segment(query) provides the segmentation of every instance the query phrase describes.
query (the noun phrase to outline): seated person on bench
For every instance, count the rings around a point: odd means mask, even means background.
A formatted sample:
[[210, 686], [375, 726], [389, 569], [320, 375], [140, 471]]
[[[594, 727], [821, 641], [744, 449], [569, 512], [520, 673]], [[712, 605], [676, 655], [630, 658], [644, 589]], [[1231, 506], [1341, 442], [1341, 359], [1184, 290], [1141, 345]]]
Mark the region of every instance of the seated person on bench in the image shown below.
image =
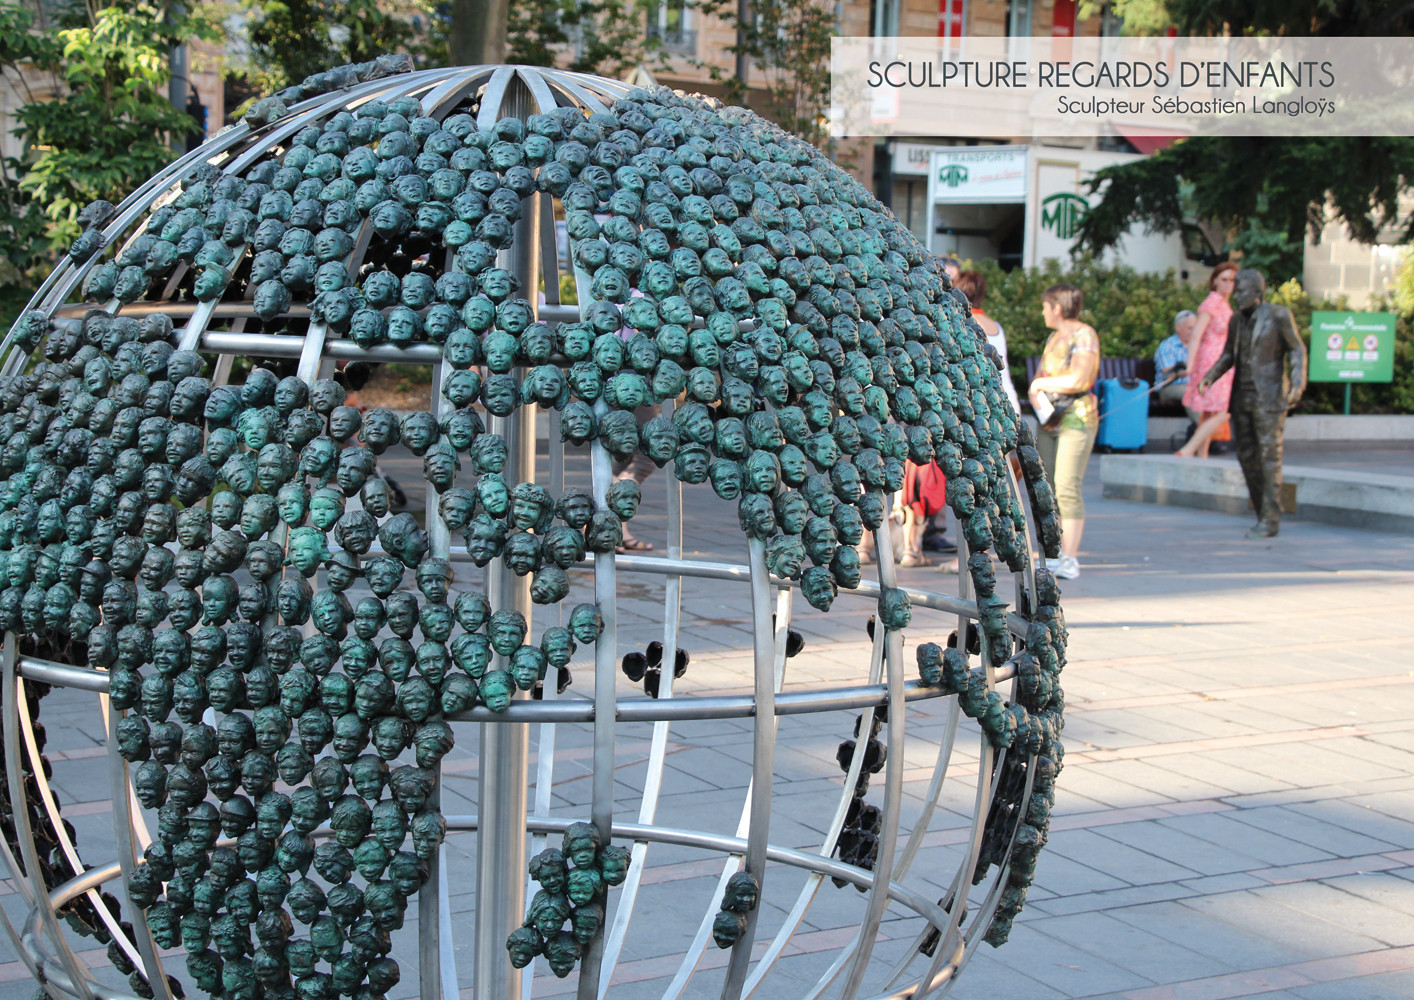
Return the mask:
[[[1160, 404], [1180, 405], [1188, 384], [1188, 357], [1184, 342], [1191, 334], [1197, 318], [1192, 310], [1182, 310], [1174, 318], [1174, 332], [1159, 345], [1154, 355], [1156, 398]], [[1200, 416], [1195, 410], [1184, 408], [1190, 419], [1196, 424]]]

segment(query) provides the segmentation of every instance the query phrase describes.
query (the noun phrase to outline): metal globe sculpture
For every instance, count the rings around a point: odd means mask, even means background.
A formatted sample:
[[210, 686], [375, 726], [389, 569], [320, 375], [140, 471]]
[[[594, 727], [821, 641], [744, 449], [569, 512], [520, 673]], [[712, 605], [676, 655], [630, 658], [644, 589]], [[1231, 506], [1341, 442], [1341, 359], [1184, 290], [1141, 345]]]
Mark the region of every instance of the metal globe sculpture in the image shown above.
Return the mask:
[[[1026, 429], [1004, 400], [994, 356], [938, 264], [875, 199], [814, 149], [743, 109], [578, 74], [509, 66], [421, 71], [387, 59], [319, 74], [277, 96], [115, 205], [89, 205], [83, 233], [6, 338], [0, 401], [0, 621], [5, 631], [3, 859], [28, 915], [4, 922], [21, 957], [54, 997], [380, 998], [391, 991], [439, 998], [469, 984], [485, 1000], [522, 995], [523, 969], [576, 978], [581, 999], [604, 996], [624, 951], [650, 848], [663, 844], [720, 855], [722, 874], [665, 995], [679, 996], [711, 943], [727, 950], [722, 995], [746, 996], [768, 979], [828, 879], [863, 891], [857, 931], [807, 990], [776, 986], [775, 995], [921, 996], [946, 987], [980, 941], [1003, 942], [1032, 877], [1059, 767], [1065, 629], [1055, 582], [1032, 555], [1058, 549], [1055, 503]], [[670, 725], [708, 719], [750, 720], [750, 781], [738, 836], [653, 822]], [[88, 866], [52, 782], [38, 700], [54, 685], [99, 693], [106, 730], [117, 861]], [[751, 591], [755, 691], [674, 696], [683, 580], [730, 580]], [[771, 841], [777, 720], [827, 711], [842, 719], [838, 805], [821, 844], [804, 850]], [[899, 586], [886, 509], [910, 462], [939, 462], [961, 530], [958, 595]], [[820, 613], [871, 612], [872, 657], [852, 684], [783, 688], [795, 589]], [[940, 900], [910, 885], [965, 715], [979, 734], [974, 812]], [[553, 728], [580, 726], [592, 734], [592, 792], [585, 815], [528, 803], [528, 729], [541, 729], [537, 791], [553, 779]], [[411, 415], [349, 407], [336, 364], [397, 362], [434, 366], [431, 408]], [[622, 657], [631, 681], [653, 674], [646, 698], [619, 689], [619, 573], [663, 580], [664, 640], [652, 655]], [[641, 492], [611, 469], [638, 456], [667, 471], [668, 558], [616, 554]], [[682, 485], [737, 503], [739, 563], [682, 557]], [[656, 724], [638, 823], [614, 814], [617, 726]], [[903, 770], [911, 704], [945, 704], [927, 793], [903, 812]], [[376, 458], [399, 443], [421, 458], [429, 489], [425, 518], [392, 511]], [[456, 745], [477, 747], [477, 816], [443, 813], [441, 761]], [[874, 943], [890, 909], [915, 921], [905, 960], [881, 972]], [[129, 986], [116, 988], [80, 960], [72, 934], [96, 936]], [[475, 885], [449, 887], [447, 837], [475, 839]], [[447, 904], [451, 889], [476, 891], [468, 967]], [[593, 649], [592, 692], [559, 696], [575, 648]], [[561, 304], [554, 221], [564, 220], [578, 303]], [[547, 484], [536, 483], [536, 411], [552, 415]], [[565, 451], [590, 457], [592, 490], [565, 485]], [[390, 955], [407, 919], [417, 920], [416, 971]], [[795, 901], [774, 899], [772, 873], [804, 872]], [[865, 580], [857, 549], [866, 531], [876, 539], [877, 580]], [[903, 651], [910, 627], [933, 641]], [[236, 357], [254, 366], [232, 385]]]

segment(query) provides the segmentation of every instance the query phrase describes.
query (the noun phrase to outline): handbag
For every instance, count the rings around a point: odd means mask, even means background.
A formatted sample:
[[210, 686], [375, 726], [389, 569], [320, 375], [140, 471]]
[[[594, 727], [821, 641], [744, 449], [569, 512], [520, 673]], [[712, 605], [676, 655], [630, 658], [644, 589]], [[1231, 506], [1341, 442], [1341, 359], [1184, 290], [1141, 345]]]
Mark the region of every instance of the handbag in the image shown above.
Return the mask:
[[1043, 426], [1048, 430], [1055, 429], [1064, 415], [1075, 403], [1087, 393], [1072, 394], [1043, 392], [1052, 407], [1052, 414]]
[[[1065, 413], [1080, 399], [1089, 394], [1089, 390], [1078, 393], [1041, 392], [1052, 408], [1050, 415], [1041, 425], [1044, 429], [1055, 430]], [[1073, 341], [1066, 355], [1065, 366], [1069, 369], [1073, 352]]]

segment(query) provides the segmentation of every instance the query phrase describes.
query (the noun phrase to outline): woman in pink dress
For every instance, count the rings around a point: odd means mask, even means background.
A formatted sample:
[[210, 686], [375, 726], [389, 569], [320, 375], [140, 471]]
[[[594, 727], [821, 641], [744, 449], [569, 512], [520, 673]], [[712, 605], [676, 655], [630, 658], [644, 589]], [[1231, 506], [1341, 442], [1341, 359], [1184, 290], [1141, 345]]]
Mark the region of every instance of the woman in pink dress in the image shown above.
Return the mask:
[[1225, 262], [1215, 267], [1210, 277], [1210, 293], [1196, 311], [1198, 318], [1185, 345], [1188, 351], [1190, 379], [1181, 403], [1187, 408], [1201, 412], [1201, 418], [1190, 440], [1175, 455], [1186, 457], [1208, 458], [1210, 441], [1229, 418], [1228, 410], [1234, 372], [1228, 371], [1205, 392], [1198, 388], [1204, 375], [1222, 353], [1226, 344], [1229, 321], [1232, 315], [1229, 299], [1233, 290], [1237, 265], [1231, 262]]

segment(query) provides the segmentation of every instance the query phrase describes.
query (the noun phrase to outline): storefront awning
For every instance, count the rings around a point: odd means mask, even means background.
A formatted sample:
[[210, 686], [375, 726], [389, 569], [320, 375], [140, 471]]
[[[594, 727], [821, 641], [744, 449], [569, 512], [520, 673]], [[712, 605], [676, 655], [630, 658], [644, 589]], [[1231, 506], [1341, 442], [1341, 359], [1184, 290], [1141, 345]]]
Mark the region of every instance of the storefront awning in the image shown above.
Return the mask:
[[1158, 134], [1143, 129], [1132, 127], [1125, 127], [1118, 130], [1122, 136], [1134, 146], [1139, 153], [1149, 155], [1167, 147], [1183, 136]]

